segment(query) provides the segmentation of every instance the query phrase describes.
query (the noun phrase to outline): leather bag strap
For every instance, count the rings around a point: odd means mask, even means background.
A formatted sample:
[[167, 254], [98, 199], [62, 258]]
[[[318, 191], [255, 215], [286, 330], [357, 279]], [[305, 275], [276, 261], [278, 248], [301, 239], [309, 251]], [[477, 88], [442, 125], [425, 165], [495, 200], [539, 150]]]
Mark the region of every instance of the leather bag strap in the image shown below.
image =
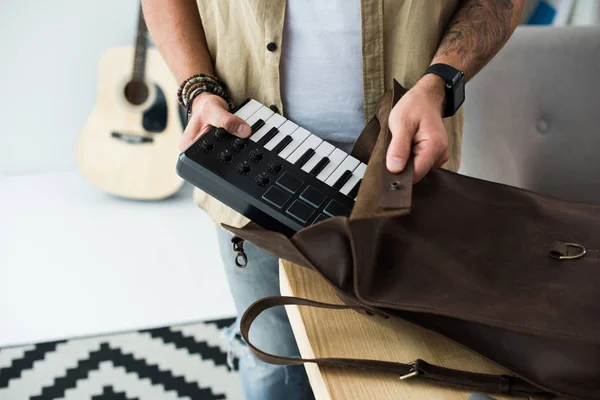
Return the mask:
[[263, 311], [277, 306], [288, 305], [310, 306], [320, 308], [344, 310], [354, 310], [360, 312], [368, 312], [369, 310], [360, 306], [355, 306], [324, 303], [296, 297], [280, 296], [282, 297], [268, 297], [258, 300], [249, 307], [241, 318], [240, 325], [241, 335], [251, 351], [259, 359], [267, 363], [278, 365], [294, 365], [306, 363], [313, 363], [324, 366], [369, 370], [388, 373], [396, 375], [403, 379], [417, 379], [469, 390], [507, 395], [542, 397], [552, 397], [552, 394], [537, 387], [516, 376], [484, 374], [451, 369], [430, 364], [420, 359], [406, 363], [361, 359], [339, 358], [324, 358], [308, 359], [278, 356], [264, 352], [253, 345], [249, 340], [249, 333], [252, 323]]

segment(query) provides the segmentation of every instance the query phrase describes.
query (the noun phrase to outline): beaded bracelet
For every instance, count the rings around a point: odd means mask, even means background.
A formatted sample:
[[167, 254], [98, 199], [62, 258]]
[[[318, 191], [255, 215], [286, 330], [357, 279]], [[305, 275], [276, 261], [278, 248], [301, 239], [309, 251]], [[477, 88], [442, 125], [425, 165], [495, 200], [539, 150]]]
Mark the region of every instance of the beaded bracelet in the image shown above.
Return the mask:
[[214, 88], [214, 93], [222, 97], [227, 96], [226, 91], [219, 85], [215, 82], [211, 80], [201, 80], [195, 81], [193, 80], [188, 83], [184, 89], [182, 96], [184, 105], [188, 103], [192, 93], [199, 88], [205, 87], [206, 86], [210, 86]]
[[180, 86], [177, 95], [179, 103], [185, 108], [189, 100], [191, 92], [190, 88], [193, 86], [197, 87], [196, 84], [201, 83], [211, 84], [213, 86], [220, 88], [224, 94], [227, 86], [215, 76], [208, 74], [199, 73], [191, 76], [184, 80]]
[[185, 106], [186, 112], [187, 110], [186, 117], [186, 126], [187, 124], [187, 120], [191, 115], [191, 111], [194, 99], [204, 92], [208, 92], [217, 95], [225, 100], [228, 105], [230, 111], [234, 109], [233, 103], [227, 94], [223, 92], [220, 92], [222, 88], [206, 85], [199, 88], [193, 92], [187, 101]]

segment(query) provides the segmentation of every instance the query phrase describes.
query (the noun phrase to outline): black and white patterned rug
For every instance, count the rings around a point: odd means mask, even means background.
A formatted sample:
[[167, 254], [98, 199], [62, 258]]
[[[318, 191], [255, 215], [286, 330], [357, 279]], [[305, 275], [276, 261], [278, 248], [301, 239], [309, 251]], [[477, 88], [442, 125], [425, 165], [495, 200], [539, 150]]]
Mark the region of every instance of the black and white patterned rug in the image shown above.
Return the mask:
[[237, 363], [231, 369], [227, 364], [227, 345], [222, 332], [234, 319], [221, 320], [153, 329], [103, 336], [42, 343], [25, 346], [0, 349], [0, 400], [7, 400], [170, 400], [195, 400], [242, 399], [240, 379], [236, 371]]

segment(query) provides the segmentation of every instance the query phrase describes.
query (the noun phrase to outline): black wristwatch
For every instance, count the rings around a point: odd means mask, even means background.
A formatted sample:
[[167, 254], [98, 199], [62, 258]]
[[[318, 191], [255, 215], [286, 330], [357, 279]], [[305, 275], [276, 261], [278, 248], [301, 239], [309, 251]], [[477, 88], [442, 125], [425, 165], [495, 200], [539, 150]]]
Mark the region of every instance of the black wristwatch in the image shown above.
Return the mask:
[[465, 86], [464, 73], [451, 66], [446, 64], [439, 63], [430, 66], [426, 71], [424, 75], [432, 73], [441, 77], [445, 82], [445, 105], [443, 113], [443, 118], [449, 117], [453, 116], [463, 103], [465, 99]]

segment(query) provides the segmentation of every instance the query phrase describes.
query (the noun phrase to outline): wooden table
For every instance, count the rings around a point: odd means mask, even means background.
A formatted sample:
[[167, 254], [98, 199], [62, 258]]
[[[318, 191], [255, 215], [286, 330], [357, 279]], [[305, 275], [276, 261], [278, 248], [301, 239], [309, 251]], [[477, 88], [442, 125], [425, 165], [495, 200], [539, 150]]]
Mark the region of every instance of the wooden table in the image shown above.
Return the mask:
[[[451, 368], [498, 374], [509, 372], [493, 364], [474, 353], [460, 347], [441, 336], [404, 321], [392, 321], [363, 315], [350, 310], [329, 310], [306, 307], [285, 306], [303, 358], [326, 357], [347, 357], [409, 362], [419, 358], [431, 363]], [[401, 380], [390, 375], [322, 367], [310, 363], [305, 366], [317, 400], [414, 399], [438, 399], [457, 400], [467, 399], [472, 393], [409, 380]], [[280, 264], [280, 283], [282, 295], [296, 296], [324, 302], [341, 304], [330, 287], [314, 272], [285, 261]], [[515, 399], [495, 395], [496, 399]]]

